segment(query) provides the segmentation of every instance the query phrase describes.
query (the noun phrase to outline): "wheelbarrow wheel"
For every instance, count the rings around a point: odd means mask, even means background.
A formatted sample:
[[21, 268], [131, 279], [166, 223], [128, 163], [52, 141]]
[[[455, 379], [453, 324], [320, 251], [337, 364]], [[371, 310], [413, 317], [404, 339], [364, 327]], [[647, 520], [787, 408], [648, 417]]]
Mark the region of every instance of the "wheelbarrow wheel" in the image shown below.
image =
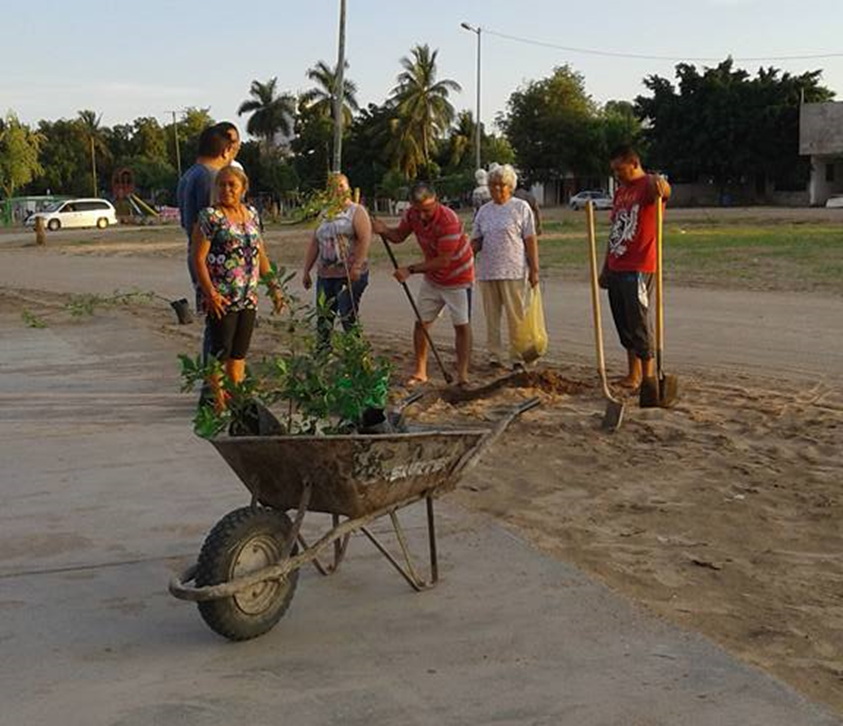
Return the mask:
[[[272, 565], [279, 561], [293, 525], [285, 513], [274, 509], [245, 507], [229, 513], [214, 527], [205, 540], [198, 559], [195, 582], [199, 587], [225, 583]], [[199, 602], [198, 606], [201, 616], [213, 631], [231, 640], [242, 641], [257, 637], [271, 630], [285, 613], [293, 597], [297, 583], [298, 571], [293, 571], [282, 581], [266, 581], [230, 597]]]

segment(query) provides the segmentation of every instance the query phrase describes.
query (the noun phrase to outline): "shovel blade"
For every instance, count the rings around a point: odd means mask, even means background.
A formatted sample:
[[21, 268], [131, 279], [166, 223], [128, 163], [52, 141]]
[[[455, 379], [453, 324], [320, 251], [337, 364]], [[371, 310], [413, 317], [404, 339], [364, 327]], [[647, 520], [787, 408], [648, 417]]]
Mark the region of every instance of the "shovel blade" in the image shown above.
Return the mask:
[[609, 432], [614, 432], [618, 430], [622, 423], [624, 415], [625, 407], [623, 403], [618, 401], [608, 401], [607, 405], [601, 425], [602, 429]]
[[642, 383], [639, 394], [639, 404], [641, 408], [670, 408], [678, 402], [679, 395], [678, 378], [673, 375], [662, 375], [661, 378], [646, 378]]
[[669, 408], [675, 405], [679, 399], [679, 387], [678, 378], [674, 375], [670, 375], [664, 374], [659, 382], [659, 406], [663, 408]]

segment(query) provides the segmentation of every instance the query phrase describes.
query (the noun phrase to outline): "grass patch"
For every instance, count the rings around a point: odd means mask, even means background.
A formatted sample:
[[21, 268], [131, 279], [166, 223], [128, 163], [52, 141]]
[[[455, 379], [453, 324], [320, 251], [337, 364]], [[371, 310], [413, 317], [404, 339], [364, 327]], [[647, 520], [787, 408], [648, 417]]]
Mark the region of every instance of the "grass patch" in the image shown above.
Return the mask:
[[[681, 224], [667, 224], [665, 228], [665, 277], [677, 283], [715, 287], [784, 290], [819, 290], [843, 294], [843, 228], [830, 224], [817, 225], [784, 223], [776, 225], [718, 225], [714, 228]], [[540, 249], [542, 266], [546, 269], [567, 276], [584, 277], [587, 272], [587, 247], [584, 224], [578, 234], [548, 234], [541, 238]], [[598, 227], [599, 253], [602, 261], [609, 227], [601, 223]]]

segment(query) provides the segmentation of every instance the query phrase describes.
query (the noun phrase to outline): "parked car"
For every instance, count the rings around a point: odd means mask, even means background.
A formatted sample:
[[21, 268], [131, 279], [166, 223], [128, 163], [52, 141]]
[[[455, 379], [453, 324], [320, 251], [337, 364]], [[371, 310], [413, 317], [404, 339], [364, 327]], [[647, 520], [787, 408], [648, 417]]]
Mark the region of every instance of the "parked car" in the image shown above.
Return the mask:
[[612, 199], [609, 195], [602, 191], [582, 191], [571, 197], [569, 201], [569, 206], [575, 210], [581, 210], [585, 208], [587, 202], [591, 200], [594, 205], [595, 209], [612, 209]]
[[826, 201], [826, 208], [843, 208], [843, 195], [833, 195]]
[[29, 227], [34, 227], [37, 218], [42, 218], [47, 229], [54, 231], [64, 228], [96, 227], [102, 229], [118, 223], [115, 209], [108, 200], [92, 198], [82, 198], [57, 202], [49, 207], [44, 211], [33, 214], [28, 217], [25, 224]]

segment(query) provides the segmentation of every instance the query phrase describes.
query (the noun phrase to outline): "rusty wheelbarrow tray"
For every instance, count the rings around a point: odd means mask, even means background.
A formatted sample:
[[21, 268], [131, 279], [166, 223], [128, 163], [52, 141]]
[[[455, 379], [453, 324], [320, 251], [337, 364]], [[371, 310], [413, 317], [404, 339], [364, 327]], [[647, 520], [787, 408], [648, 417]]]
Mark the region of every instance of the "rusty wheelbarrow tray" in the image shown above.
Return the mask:
[[[365, 535], [413, 588], [420, 592], [439, 581], [433, 499], [454, 489], [463, 473], [473, 465], [517, 416], [539, 404], [535, 397], [510, 410], [491, 429], [439, 430], [383, 435], [243, 437], [215, 439], [211, 442], [252, 494], [251, 504], [226, 515], [208, 534], [196, 564], [170, 580], [169, 590], [176, 598], [197, 602], [203, 619], [216, 632], [232, 640], [244, 640], [259, 636], [274, 627], [292, 601], [300, 567], [312, 563], [323, 576], [335, 572], [344, 557], [351, 534], [358, 531]], [[426, 503], [430, 575], [425, 579], [418, 575], [397, 515], [399, 509], [424, 499]], [[307, 511], [331, 514], [332, 527], [313, 544], [307, 544], [300, 531]], [[383, 516], [389, 516], [403, 560], [398, 560], [367, 526]], [[319, 557], [329, 548], [334, 552], [330, 563], [324, 563]], [[286, 512], [296, 511], [292, 521]]]

